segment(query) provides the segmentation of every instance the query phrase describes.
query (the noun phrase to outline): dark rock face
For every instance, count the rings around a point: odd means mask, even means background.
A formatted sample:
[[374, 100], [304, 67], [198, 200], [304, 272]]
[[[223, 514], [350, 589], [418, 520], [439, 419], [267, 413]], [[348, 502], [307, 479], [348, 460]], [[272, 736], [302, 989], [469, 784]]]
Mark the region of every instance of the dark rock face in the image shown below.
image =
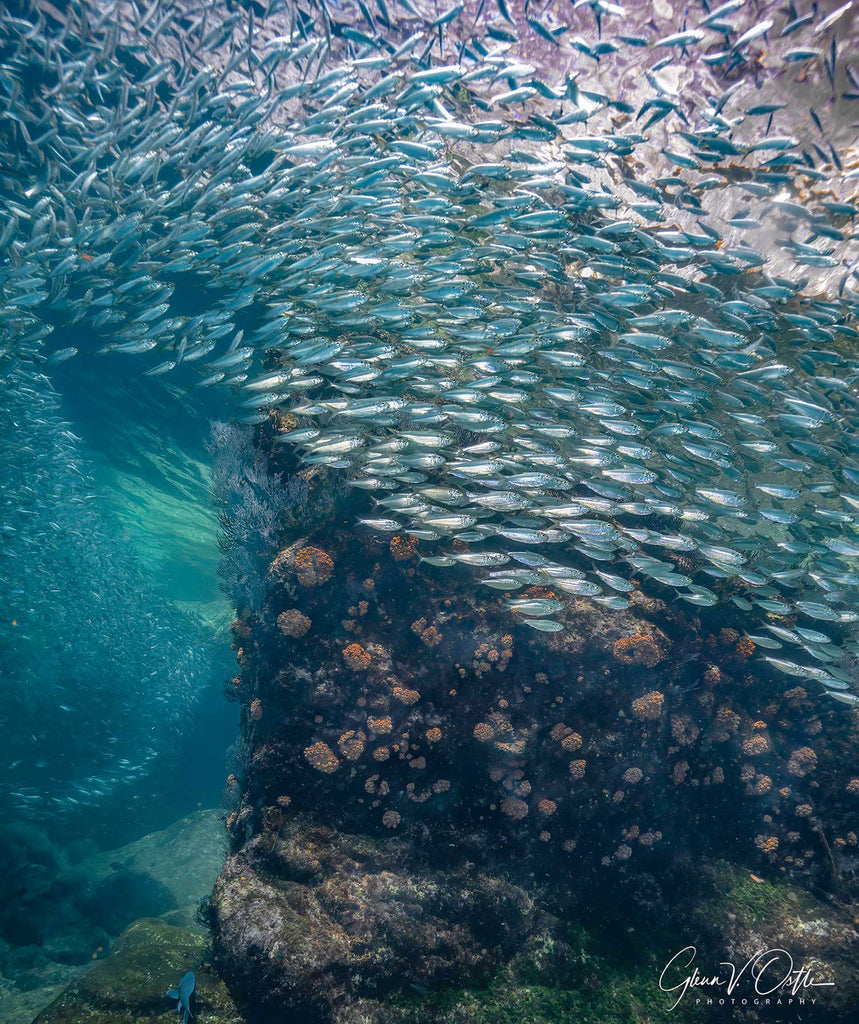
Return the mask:
[[[859, 997], [859, 932], [856, 927], [855, 908], [837, 899], [818, 899], [806, 890], [793, 885], [770, 881], [734, 865], [718, 863], [703, 865], [700, 898], [689, 906], [689, 923], [711, 955], [720, 954], [711, 961], [715, 968], [719, 957], [740, 967], [767, 949], [785, 951], [765, 975], [763, 987], [782, 976], [788, 967], [809, 969], [812, 984], [798, 989], [796, 995], [806, 998], [806, 1006], [801, 1012], [808, 1021], [842, 1022], [852, 1020]], [[794, 1020], [790, 1006], [785, 1002], [785, 1019]], [[786, 999], [795, 993], [780, 992]]]
[[[800, 887], [770, 882], [729, 862], [700, 863], [697, 881], [663, 918], [664, 907], [650, 919], [621, 909], [630, 893], [629, 883], [613, 892], [607, 918], [561, 919], [538, 908], [549, 892], [542, 888], [532, 893], [468, 864], [446, 872], [416, 867], [415, 851], [400, 837], [378, 842], [324, 828], [298, 817], [285, 824], [276, 837], [257, 837], [229, 860], [214, 892], [215, 959], [249, 1024], [465, 1024], [497, 1024], [525, 1018], [532, 1024], [576, 1020], [583, 1024], [621, 1024], [670, 1019], [681, 1024], [740, 1020], [703, 1009], [695, 997], [724, 994], [717, 990], [682, 994], [660, 989], [660, 973], [685, 944], [696, 946], [695, 963], [706, 976], [718, 975], [722, 962], [742, 966], [764, 950], [789, 950], [795, 969], [810, 968], [816, 987], [801, 990], [807, 1002], [801, 1007], [785, 989], [778, 1019], [816, 1024], [847, 1024], [859, 993], [856, 928], [842, 905], [817, 899]], [[755, 998], [752, 978], [745, 978], [736, 991], [737, 1000]], [[786, 958], [770, 969], [769, 981], [785, 968]], [[765, 1020], [749, 1010], [743, 1021]], [[665, 986], [676, 981], [669, 971]]]
[[[512, 963], [543, 934], [533, 924], [549, 907], [561, 920], [598, 919], [603, 906], [619, 934], [673, 914], [679, 933], [701, 931], [716, 961], [733, 942], [731, 928], [686, 927], [701, 865], [717, 854], [747, 860], [759, 871], [853, 895], [848, 856], [857, 845], [853, 807], [859, 793], [849, 765], [859, 718], [768, 672], [729, 603], [699, 612], [674, 602], [651, 580], [633, 589], [631, 609], [619, 612], [569, 594], [544, 579], [515, 593], [532, 601], [560, 602], [563, 632], [540, 632], [508, 608], [504, 592], [476, 586], [467, 563], [441, 567], [419, 561], [434, 550], [407, 535], [361, 534], [345, 528], [363, 513], [359, 498], [345, 499], [334, 521], [326, 476], [309, 473], [305, 535], [269, 552], [264, 598], [232, 623], [239, 672], [227, 686], [242, 708], [242, 738], [225, 791], [233, 853], [216, 886], [213, 903], [216, 961], [250, 1021], [373, 1022], [481, 1020], [475, 1009], [412, 1016], [393, 1005], [411, 983], [432, 992], [497, 990], [502, 975], [513, 1006], [519, 989]], [[648, 1014], [666, 1012], [665, 995], [648, 988]], [[676, 554], [678, 572], [692, 572], [688, 554]], [[470, 556], [468, 544], [453, 540], [453, 553]], [[312, 523], [317, 498], [328, 521]], [[261, 450], [269, 451], [266, 426], [258, 437]], [[645, 985], [658, 976], [655, 953]]]
[[23, 946], [40, 944], [57, 932], [65, 931], [69, 924], [69, 915], [63, 899], [67, 889], [57, 883], [57, 878], [66, 867], [65, 858], [37, 826], [20, 823], [5, 823], [0, 829], [0, 871], [4, 880], [4, 898], [0, 904], [0, 938], [14, 945]]
[[377, 842], [292, 819], [273, 840], [261, 836], [230, 858], [214, 890], [215, 959], [231, 990], [239, 994], [249, 1020], [289, 1019], [290, 1011], [304, 1021], [330, 1021], [344, 1007], [364, 998], [376, 999], [409, 983], [417, 988], [460, 987], [484, 984], [521, 945], [533, 921], [533, 903], [523, 889], [470, 867], [440, 873], [417, 868], [409, 844], [393, 838]]
[[[632, 593], [632, 609], [617, 612], [543, 584], [516, 591], [521, 598], [562, 602], [563, 632], [540, 633], [507, 607], [503, 592], [475, 588], [467, 564], [440, 569], [419, 562], [422, 546], [410, 536], [364, 535], [328, 528], [283, 547], [270, 562], [264, 607], [240, 615], [233, 627], [240, 671], [230, 685], [243, 707], [244, 765], [228, 782], [229, 828], [236, 842], [274, 830], [294, 812], [310, 813], [322, 824], [348, 831], [432, 836], [426, 855], [446, 860], [447, 842], [472, 859], [490, 861], [502, 846], [515, 850], [533, 869], [555, 874], [559, 857], [596, 881], [606, 868], [649, 871], [681, 855], [697, 856], [715, 843], [790, 872], [829, 880], [856, 842], [853, 808], [859, 796], [849, 765], [859, 717], [771, 675], [724, 608], [700, 615], [661, 599], [657, 583]], [[456, 541], [453, 548], [467, 556], [468, 546]]]

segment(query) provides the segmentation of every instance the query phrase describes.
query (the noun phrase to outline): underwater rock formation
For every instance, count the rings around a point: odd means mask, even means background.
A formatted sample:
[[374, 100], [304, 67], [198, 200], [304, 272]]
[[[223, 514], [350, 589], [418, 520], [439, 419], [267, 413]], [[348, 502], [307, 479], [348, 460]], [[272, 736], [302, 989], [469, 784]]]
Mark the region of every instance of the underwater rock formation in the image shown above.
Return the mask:
[[815, 1008], [821, 1020], [850, 1020], [859, 999], [859, 940], [854, 911], [840, 899], [818, 899], [806, 889], [778, 882], [773, 883], [727, 863], [716, 863], [705, 867], [701, 887], [701, 901], [689, 908], [690, 922], [710, 949], [720, 949], [731, 963], [744, 964], [762, 950], [787, 950], [797, 965], [810, 965], [816, 980], [824, 983], [805, 992], [815, 999]]
[[[237, 671], [225, 691], [242, 706], [242, 735], [225, 786], [234, 853], [215, 891], [218, 956], [228, 982], [251, 1011], [270, 997], [252, 987], [258, 910], [268, 975], [279, 997], [323, 1018], [360, 1012], [356, 955], [338, 920], [302, 947], [308, 961], [280, 967], [271, 931], [297, 918], [283, 891], [321, 907], [281, 848], [297, 821], [348, 845], [353, 835], [397, 845], [397, 877], [431, 879], [444, 890], [466, 866], [571, 909], [611, 885], [642, 914], [658, 914], [678, 864], [693, 874], [706, 851], [741, 855], [761, 870], [850, 895], [858, 781], [850, 766], [857, 736], [857, 516], [855, 138], [848, 126], [857, 73], [843, 58], [856, 33], [852, 7], [800, 15], [767, 0], [693, 13], [686, 3], [573, 3], [563, 25], [552, 11], [491, 10], [474, 0], [445, 9], [417, 0], [396, 10], [273, 0], [271, 4], [152, 7], [32, 4], [1, 24], [12, 210], [0, 231], [7, 319], [2, 340], [37, 364], [74, 357], [81, 323], [90, 355], [141, 356], [146, 374], [235, 394], [247, 427], [216, 428], [215, 492], [223, 533], [222, 585], [234, 604]], [[458, 951], [478, 976], [486, 965], [458, 932], [427, 984], [454, 978]], [[364, 940], [371, 949], [393, 922], [362, 892]], [[359, 983], [370, 990], [407, 981], [371, 958]], [[457, 925], [454, 905], [434, 921], [440, 935]], [[341, 957], [352, 969], [348, 984], [327, 966]], [[49, 81], [50, 105], [33, 86], [34, 71]], [[349, 880], [341, 874], [315, 878], [316, 889]]]
[[111, 935], [117, 935], [133, 922], [144, 916], [159, 916], [177, 908], [177, 903], [167, 887], [145, 873], [125, 869], [113, 873], [92, 889], [83, 902], [83, 909], [87, 916]]
[[217, 810], [203, 810], [117, 849], [97, 853], [71, 862], [69, 856], [52, 845], [34, 823], [7, 825], [0, 831], [0, 869], [5, 880], [4, 903], [0, 917], [0, 1019], [6, 1024], [27, 1024], [86, 968], [110, 954], [120, 932], [135, 919], [160, 915], [162, 923], [179, 926], [172, 935], [188, 929], [201, 938], [205, 929], [199, 919], [199, 902], [207, 898], [224, 861], [226, 846], [222, 814]]
[[[239, 669], [231, 687], [242, 708], [244, 775], [233, 778], [228, 823], [235, 851], [216, 886], [213, 905], [217, 963], [231, 989], [252, 1015], [251, 975], [263, 958], [277, 1000], [321, 1020], [359, 1020], [363, 1001], [409, 977], [391, 965], [407, 955], [402, 946], [386, 959], [366, 951], [388, 948], [390, 923], [373, 901], [398, 902], [387, 889], [374, 890], [379, 873], [410, 879], [396, 883], [404, 892], [428, 877], [443, 890], [479, 875], [499, 879], [569, 917], [591, 904], [603, 886], [618, 887], [633, 916], [676, 905], [677, 879], [721, 852], [774, 874], [851, 897], [858, 793], [850, 756], [859, 728], [856, 713], [819, 701], [775, 672], [752, 670], [738, 610], [707, 609], [693, 613], [635, 581], [629, 611], [612, 610], [540, 585], [525, 590], [526, 599], [558, 601], [562, 632], [538, 633], [476, 587], [472, 568], [461, 566], [455, 579], [418, 561], [424, 545], [402, 535], [356, 534], [346, 527], [356, 513], [353, 497], [310, 534], [285, 536], [281, 547], [271, 549], [265, 598], [259, 611], [244, 610], [232, 625]], [[416, 983], [436, 991], [475, 984], [456, 973], [470, 958], [451, 942], [437, 948], [431, 972]], [[330, 892], [353, 883], [360, 928]], [[414, 939], [432, 913], [418, 900], [411, 908]], [[497, 972], [512, 960], [515, 945], [490, 956]], [[433, 935], [447, 935], [450, 919], [432, 919]], [[325, 495], [326, 477], [317, 474], [310, 497]], [[291, 958], [275, 936], [296, 935]], [[524, 945], [531, 930], [523, 919], [518, 941]], [[309, 935], [301, 922], [326, 920]]]
[[[797, 1000], [763, 1010], [780, 1018], [825, 1024], [849, 1024], [859, 989], [856, 928], [844, 907], [791, 885], [771, 882], [728, 862], [700, 862], [688, 890], [671, 906], [651, 904], [649, 916], [621, 905], [634, 889], [622, 884], [606, 914], [556, 916], [540, 906], [549, 893], [540, 886], [529, 892], [468, 863], [436, 872], [415, 866], [414, 847], [400, 838], [376, 839], [339, 832], [298, 817], [284, 822], [276, 838], [259, 836], [229, 861], [215, 891], [216, 961], [229, 979], [248, 1022], [303, 1020], [311, 1024], [497, 1024], [523, 1018], [531, 1024], [639, 1024], [670, 1019], [683, 1024], [735, 1020], [734, 1010], [707, 1010], [695, 997], [721, 994], [693, 990], [670, 1009], [680, 995], [659, 988], [676, 983], [668, 965], [685, 944], [695, 947], [696, 964], [707, 975], [724, 963], [744, 964], [763, 950], [789, 949], [796, 967], [810, 967], [816, 984], [800, 1009]], [[649, 884], [644, 875], [636, 883], [642, 893]], [[750, 990], [741, 985], [736, 999], [747, 998]]]
[[283, 822], [276, 835], [262, 833], [227, 861], [214, 892], [215, 957], [220, 969], [251, 1021], [295, 1018], [306, 1021], [361, 1020], [352, 1004], [363, 999], [373, 1000], [402, 987], [404, 978], [417, 987], [465, 987], [486, 984], [504, 962], [519, 950], [531, 927], [534, 906], [526, 893], [513, 884], [475, 870], [437, 871], [415, 868], [411, 843], [402, 839], [375, 840], [336, 831], [299, 817]]
[[526, 599], [556, 601], [563, 632], [540, 633], [508, 614], [504, 600], [477, 593], [470, 568], [462, 567], [455, 581], [418, 562], [421, 546], [413, 542], [409, 559], [401, 558], [401, 536], [358, 535], [331, 524], [272, 553], [266, 600], [260, 613], [247, 610], [233, 624], [240, 671], [233, 684], [242, 706], [248, 773], [227, 824], [235, 837], [276, 831], [276, 822], [302, 811], [329, 827], [434, 836], [434, 847], [444, 838], [480, 857], [500, 836], [547, 864], [571, 854], [596, 868], [630, 858], [645, 865], [713, 841], [727, 812], [738, 824], [734, 849], [801, 877], [830, 878], [857, 847], [849, 755], [857, 730], [856, 714], [814, 701], [805, 689], [756, 668], [753, 682], [749, 650], [725, 611], [695, 613], [634, 588], [629, 611], [615, 611], [538, 585], [525, 590]]

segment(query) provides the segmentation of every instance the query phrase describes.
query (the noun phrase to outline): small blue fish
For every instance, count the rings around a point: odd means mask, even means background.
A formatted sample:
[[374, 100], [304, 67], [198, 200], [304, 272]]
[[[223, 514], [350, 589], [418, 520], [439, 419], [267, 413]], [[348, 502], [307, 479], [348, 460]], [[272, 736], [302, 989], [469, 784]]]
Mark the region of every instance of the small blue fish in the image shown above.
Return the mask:
[[177, 1000], [177, 1012], [183, 1013], [183, 1017], [182, 1024], [188, 1024], [192, 1017], [190, 1006], [190, 1001], [196, 987], [196, 981], [194, 972], [189, 971], [181, 978], [177, 988], [168, 990], [165, 997]]

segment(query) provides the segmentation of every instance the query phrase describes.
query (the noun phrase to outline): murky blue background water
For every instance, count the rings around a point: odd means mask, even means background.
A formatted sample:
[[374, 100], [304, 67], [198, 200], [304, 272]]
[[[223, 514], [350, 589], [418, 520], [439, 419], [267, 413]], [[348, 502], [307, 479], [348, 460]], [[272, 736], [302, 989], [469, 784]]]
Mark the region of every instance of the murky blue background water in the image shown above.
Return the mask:
[[[212, 885], [211, 869], [223, 855], [220, 802], [225, 752], [237, 732], [235, 706], [222, 699], [223, 681], [232, 670], [228, 628], [232, 613], [217, 588], [217, 525], [210, 499], [207, 439], [211, 418], [227, 413], [224, 395], [188, 394], [141, 376], [139, 360], [85, 356], [52, 367], [34, 384], [33, 417], [25, 423], [21, 410], [5, 410], [19, 430], [3, 438], [8, 503], [43, 479], [52, 483], [44, 503], [23, 504], [20, 516], [5, 516], [3, 611], [4, 750], [0, 841], [15, 861], [7, 866], [20, 881], [5, 887], [0, 907], [0, 1020], [25, 1022], [109, 941], [113, 930], [134, 918], [183, 901], [165, 893], [175, 886], [191, 905]], [[174, 864], [176, 877], [156, 883], [157, 870], [137, 871], [134, 843], [190, 814], [193, 818], [170, 841], [142, 839], [147, 855]], [[181, 849], [188, 860], [202, 864], [200, 879], [184, 880]], [[70, 447], [52, 451], [53, 439], [67, 429], [77, 438]], [[122, 910], [114, 924], [99, 915], [110, 904]]]

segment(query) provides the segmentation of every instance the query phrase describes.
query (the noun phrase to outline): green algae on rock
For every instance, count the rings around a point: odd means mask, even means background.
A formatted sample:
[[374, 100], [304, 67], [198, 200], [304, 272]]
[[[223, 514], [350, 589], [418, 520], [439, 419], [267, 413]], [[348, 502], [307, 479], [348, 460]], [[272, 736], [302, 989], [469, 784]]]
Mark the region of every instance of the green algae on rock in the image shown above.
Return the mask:
[[736, 865], [719, 862], [704, 869], [703, 899], [692, 911], [692, 924], [700, 926], [702, 933], [708, 935], [711, 947], [722, 952], [725, 959], [742, 965], [762, 950], [787, 949], [796, 967], [811, 966], [815, 979], [830, 983], [810, 990], [820, 1008], [835, 1022], [851, 1020], [859, 1001], [859, 936], [856, 905], [834, 897], [818, 898], [807, 890], [785, 882], [766, 880]]
[[195, 1020], [199, 1024], [243, 1024], [222, 981], [205, 961], [205, 940], [198, 934], [152, 919], [141, 919], [123, 933], [110, 955], [96, 963], [75, 982], [52, 1004], [37, 1017], [36, 1024], [133, 1024], [145, 1021], [155, 1024], [176, 1024], [175, 1006], [164, 994], [187, 969], [196, 970], [197, 990], [194, 998]]

